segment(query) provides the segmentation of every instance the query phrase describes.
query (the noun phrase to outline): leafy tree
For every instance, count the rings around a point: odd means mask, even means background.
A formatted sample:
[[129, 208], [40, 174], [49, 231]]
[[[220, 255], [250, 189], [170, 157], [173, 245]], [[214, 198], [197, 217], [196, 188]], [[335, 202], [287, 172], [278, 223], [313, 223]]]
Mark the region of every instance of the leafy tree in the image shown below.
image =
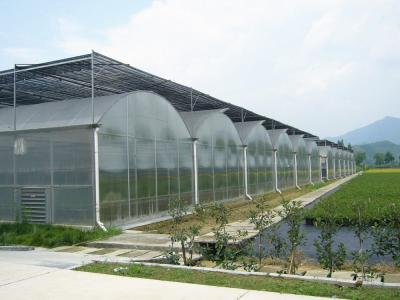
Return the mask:
[[[188, 207], [185, 202], [181, 199], [177, 199], [170, 202], [169, 209], [169, 213], [172, 218], [171, 235], [171, 241], [172, 243], [170, 251], [167, 254], [167, 259], [174, 264], [179, 263], [179, 256], [174, 250], [173, 246], [175, 241], [180, 243], [184, 265], [193, 265], [193, 258], [195, 243], [195, 239], [200, 233], [205, 214], [204, 212], [204, 208], [200, 206], [196, 206], [193, 212], [194, 217], [199, 221], [187, 227], [184, 226], [184, 218], [188, 211]], [[188, 259], [187, 254], [190, 254]]]
[[366, 153], [363, 151], [356, 151], [354, 154], [354, 158], [357, 165], [360, 166], [365, 162], [366, 158]]
[[393, 155], [390, 151], [387, 151], [385, 154], [384, 161], [386, 164], [390, 164], [394, 162], [395, 159]]
[[297, 259], [299, 253], [298, 251], [298, 247], [304, 244], [304, 240], [305, 236], [303, 231], [301, 229], [301, 224], [304, 218], [304, 209], [300, 202], [287, 200], [283, 198], [282, 201], [282, 210], [279, 211], [278, 214], [281, 218], [285, 220], [288, 225], [287, 239], [288, 251], [288, 258], [287, 256], [288, 265], [287, 272], [290, 274], [295, 274], [297, 270], [299, 263]]
[[336, 220], [335, 213], [337, 210], [335, 206], [329, 206], [327, 213], [330, 217], [322, 219], [317, 219], [315, 225], [320, 231], [318, 238], [314, 240], [314, 245], [316, 249], [317, 254], [319, 263], [323, 268], [328, 270], [327, 277], [332, 277], [332, 273], [340, 269], [343, 265], [345, 261], [346, 255], [346, 250], [344, 244], [340, 242], [335, 251], [334, 243], [334, 239], [335, 235], [340, 228], [340, 224]]
[[[215, 220], [217, 227], [213, 229], [215, 240], [215, 254], [211, 256], [211, 260], [221, 264], [222, 268], [227, 269], [235, 269], [237, 260], [242, 256], [242, 249], [229, 244], [235, 242], [236, 238], [228, 232], [226, 230], [226, 226], [228, 223], [228, 219], [230, 212], [222, 203], [216, 203], [211, 207], [210, 211]], [[239, 232], [239, 236], [248, 234], [246, 232]]]
[[385, 161], [385, 155], [382, 153], [375, 153], [374, 156], [375, 164], [378, 165], [383, 165]]
[[390, 255], [392, 259], [396, 266], [400, 267], [400, 205], [393, 203], [388, 209], [385, 214], [385, 218], [378, 223], [374, 224], [372, 231], [372, 235], [374, 239], [374, 253], [379, 256]]
[[344, 142], [343, 139], [339, 139], [337, 142], [338, 145], [343, 147], [344, 146]]
[[352, 146], [349, 142], [347, 146], [347, 147], [349, 150], [353, 150]]
[[250, 210], [250, 222], [255, 225], [255, 229], [258, 230], [258, 258], [259, 270], [261, 267], [263, 255], [263, 235], [265, 230], [273, 223], [273, 219], [275, 215], [272, 210], [269, 210], [265, 200], [263, 198], [260, 198], [253, 200], [255, 203], [255, 210]]
[[357, 220], [352, 225], [354, 232], [359, 244], [359, 251], [352, 251], [353, 265], [353, 271], [356, 272], [352, 275], [356, 278], [358, 277], [358, 273], [361, 273], [362, 280], [366, 280], [367, 274], [371, 274], [371, 267], [369, 264], [369, 259], [373, 252], [369, 249], [364, 249], [364, 241], [368, 233], [370, 226], [367, 215], [367, 206], [369, 205], [370, 199], [368, 201], [360, 202], [352, 208], [357, 212], [358, 216]]

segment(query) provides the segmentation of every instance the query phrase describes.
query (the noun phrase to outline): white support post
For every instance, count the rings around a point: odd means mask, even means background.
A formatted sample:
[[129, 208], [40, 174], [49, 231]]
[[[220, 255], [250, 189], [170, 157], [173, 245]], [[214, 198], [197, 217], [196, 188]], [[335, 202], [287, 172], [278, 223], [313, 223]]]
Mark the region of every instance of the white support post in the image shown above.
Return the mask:
[[329, 162], [328, 155], [325, 160], [326, 162], [326, 179], [329, 180]]
[[311, 154], [308, 155], [309, 167], [309, 183], [313, 185], [314, 184], [312, 180], [312, 163]]
[[95, 199], [95, 213], [96, 223], [102, 230], [107, 231], [107, 230], [102, 222], [101, 223], [100, 216], [100, 203], [99, 182], [99, 163], [98, 142], [98, 128], [94, 128], [93, 132], [94, 136], [93, 139], [94, 143], [93, 148], [94, 146], [94, 171]]
[[194, 201], [196, 205], [199, 204], [198, 185], [198, 172], [197, 153], [197, 140], [195, 139], [193, 139], [192, 145], [192, 149], [193, 167], [193, 176], [194, 194]]
[[336, 159], [333, 159], [333, 177], [335, 180], [336, 176]]
[[277, 151], [278, 150], [274, 149], [274, 166], [275, 182], [275, 189], [279, 194], [283, 194], [282, 193], [278, 186], [278, 175], [277, 158]]
[[243, 150], [244, 168], [244, 190], [246, 198], [249, 198], [247, 199], [252, 200], [252, 197], [249, 195], [248, 190], [248, 175], [247, 158], [247, 146], [243, 146]]
[[295, 182], [295, 186], [297, 189], [301, 189], [299, 185], [298, 184], [298, 173], [297, 158], [297, 154], [298, 153], [294, 152], [294, 166]]

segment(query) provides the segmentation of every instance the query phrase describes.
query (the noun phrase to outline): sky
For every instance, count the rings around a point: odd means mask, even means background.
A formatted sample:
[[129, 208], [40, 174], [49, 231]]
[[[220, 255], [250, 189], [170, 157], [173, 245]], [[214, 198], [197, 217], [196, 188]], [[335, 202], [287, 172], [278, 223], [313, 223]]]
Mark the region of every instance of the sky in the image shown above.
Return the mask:
[[396, 0], [231, 0], [160, 0], [156, 1], [138, 0], [116, 0], [112, 1], [96, 0], [77, 1], [25, 0], [0, 0], [0, 69], [12, 68], [14, 64], [37, 63], [96, 51], [144, 70], [189, 86], [225, 101], [239, 105], [258, 113], [320, 136], [335, 136], [368, 124], [388, 115], [400, 118], [400, 1]]

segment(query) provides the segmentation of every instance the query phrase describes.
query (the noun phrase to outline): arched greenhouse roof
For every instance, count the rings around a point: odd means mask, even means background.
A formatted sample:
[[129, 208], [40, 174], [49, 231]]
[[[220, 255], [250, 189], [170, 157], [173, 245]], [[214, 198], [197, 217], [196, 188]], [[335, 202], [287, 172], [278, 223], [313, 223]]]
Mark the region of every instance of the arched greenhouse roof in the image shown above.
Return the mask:
[[305, 142], [303, 138], [303, 135], [290, 135], [289, 138], [291, 140], [293, 148], [293, 152], [297, 152], [300, 150], [298, 149], [302, 147], [306, 148]]
[[271, 144], [271, 142], [268, 134], [264, 127], [263, 128], [262, 124], [264, 121], [250, 121], [246, 122], [238, 122], [234, 123], [235, 126], [242, 141], [243, 145], [247, 145], [249, 141], [249, 139], [255, 131], [257, 128], [261, 128], [265, 133], [265, 138], [267, 143]]

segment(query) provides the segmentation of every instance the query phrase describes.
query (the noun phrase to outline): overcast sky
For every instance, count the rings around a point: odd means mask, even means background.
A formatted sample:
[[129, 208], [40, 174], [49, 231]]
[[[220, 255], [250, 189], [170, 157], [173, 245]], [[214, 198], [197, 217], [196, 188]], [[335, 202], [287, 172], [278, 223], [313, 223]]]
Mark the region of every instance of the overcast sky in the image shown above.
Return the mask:
[[94, 50], [155, 74], [188, 85], [226, 101], [239, 105], [323, 137], [337, 135], [364, 125], [388, 115], [400, 117], [400, 0], [359, 1], [343, 0], [289, 0], [261, 1], [207, 0], [190, 1], [186, 0], [145, 1], [134, 0], [88, 1], [0, 0], [0, 69], [12, 68], [14, 63], [34, 63], [87, 53]]

